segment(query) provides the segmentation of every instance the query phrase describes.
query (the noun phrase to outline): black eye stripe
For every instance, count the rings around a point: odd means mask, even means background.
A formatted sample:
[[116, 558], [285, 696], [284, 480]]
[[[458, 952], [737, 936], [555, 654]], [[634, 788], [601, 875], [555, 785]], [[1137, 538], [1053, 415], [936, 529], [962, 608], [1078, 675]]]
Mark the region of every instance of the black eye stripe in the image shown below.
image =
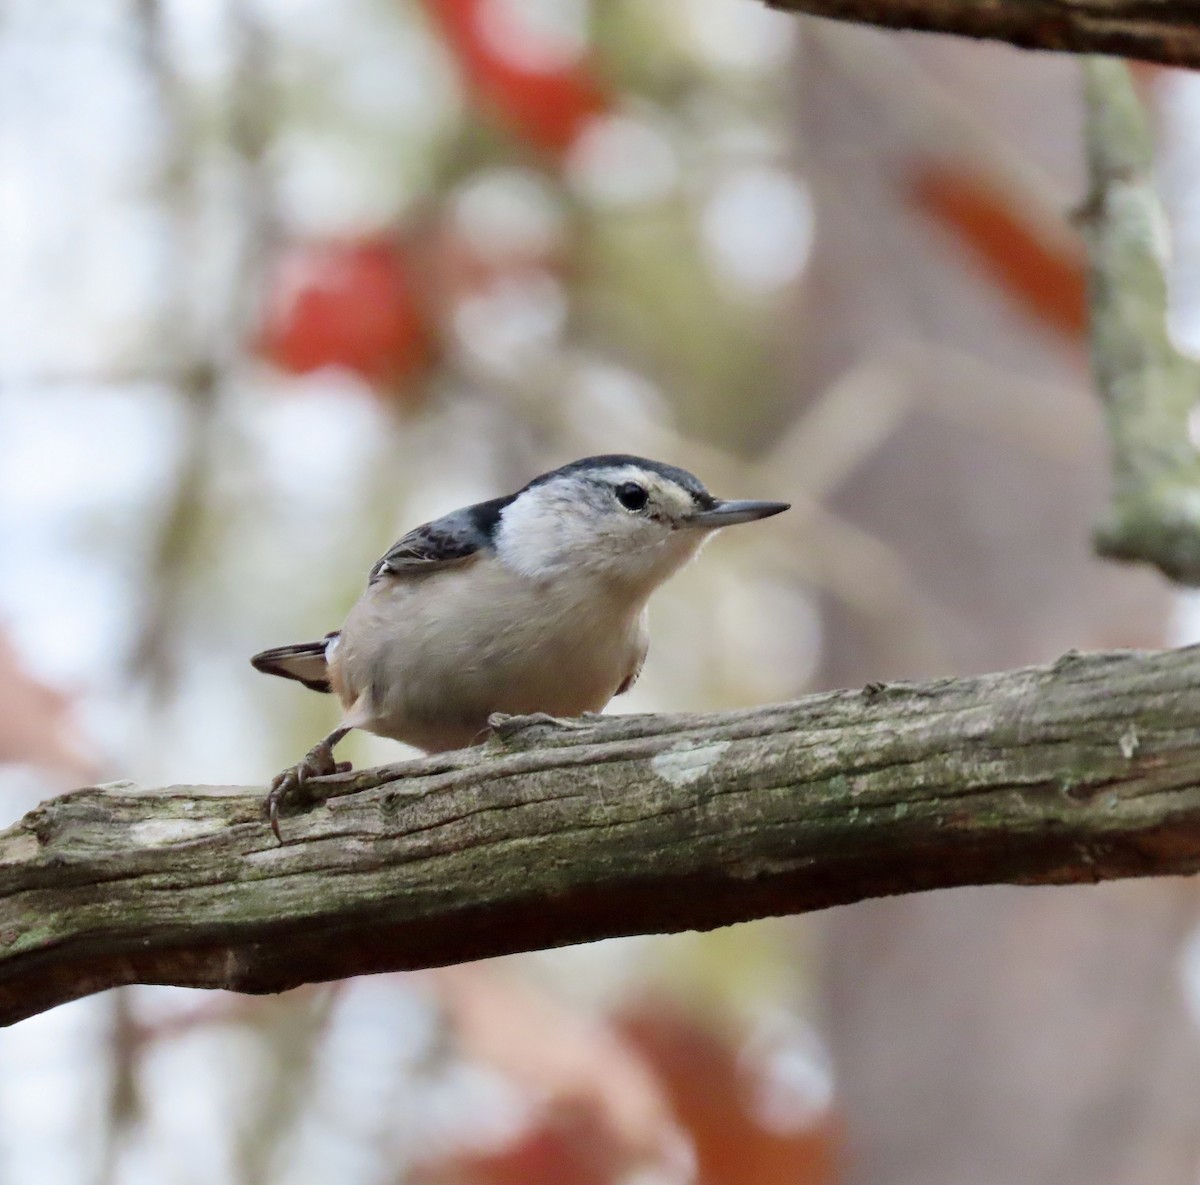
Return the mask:
[[641, 485], [633, 481], [622, 483], [615, 488], [615, 493], [618, 500], [626, 509], [636, 512], [644, 509], [648, 501], [648, 491]]

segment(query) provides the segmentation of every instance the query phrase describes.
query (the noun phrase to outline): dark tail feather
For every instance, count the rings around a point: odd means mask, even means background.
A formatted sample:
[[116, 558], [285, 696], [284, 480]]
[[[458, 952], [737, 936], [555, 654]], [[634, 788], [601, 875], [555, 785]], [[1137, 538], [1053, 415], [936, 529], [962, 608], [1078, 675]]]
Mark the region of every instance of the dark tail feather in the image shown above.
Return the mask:
[[308, 688], [319, 692], [328, 693], [332, 690], [328, 675], [326, 653], [329, 643], [337, 637], [337, 633], [332, 633], [321, 641], [296, 644], [270, 649], [254, 655], [250, 660], [254, 668], [264, 673], [298, 681]]

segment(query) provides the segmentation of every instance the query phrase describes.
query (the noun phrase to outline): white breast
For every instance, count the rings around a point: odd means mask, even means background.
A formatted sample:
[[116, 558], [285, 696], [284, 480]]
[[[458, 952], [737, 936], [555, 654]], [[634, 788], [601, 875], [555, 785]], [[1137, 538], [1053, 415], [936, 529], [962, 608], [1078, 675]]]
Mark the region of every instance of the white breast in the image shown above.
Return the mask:
[[519, 714], [539, 711], [566, 716], [601, 710], [643, 659], [647, 643], [641, 604], [629, 603], [602, 588], [584, 586], [571, 577], [536, 581], [506, 569], [491, 556], [425, 574], [380, 581], [368, 589], [344, 625], [336, 656], [349, 723], [432, 750], [469, 745], [486, 731], [487, 717], [495, 712]]

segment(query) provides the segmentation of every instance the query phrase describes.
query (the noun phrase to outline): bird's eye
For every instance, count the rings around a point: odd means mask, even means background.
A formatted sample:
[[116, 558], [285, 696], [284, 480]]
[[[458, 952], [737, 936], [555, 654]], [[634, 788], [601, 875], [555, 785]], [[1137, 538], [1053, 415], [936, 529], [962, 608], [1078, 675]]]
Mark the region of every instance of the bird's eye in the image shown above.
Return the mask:
[[626, 482], [616, 487], [615, 493], [618, 500], [626, 509], [635, 512], [643, 510], [646, 506], [648, 501], [648, 492], [643, 486], [635, 482]]

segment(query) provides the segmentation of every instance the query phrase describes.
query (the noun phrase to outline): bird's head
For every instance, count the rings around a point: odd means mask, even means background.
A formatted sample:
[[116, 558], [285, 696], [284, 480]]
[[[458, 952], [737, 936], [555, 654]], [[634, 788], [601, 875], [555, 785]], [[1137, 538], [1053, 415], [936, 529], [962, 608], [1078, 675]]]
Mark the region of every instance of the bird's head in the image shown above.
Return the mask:
[[498, 555], [507, 566], [535, 578], [559, 577], [574, 572], [646, 595], [695, 555], [716, 529], [774, 515], [788, 509], [788, 503], [724, 500], [714, 497], [694, 475], [673, 466], [633, 456], [606, 455], [586, 458], [536, 478], [514, 496], [501, 513], [495, 537]]

